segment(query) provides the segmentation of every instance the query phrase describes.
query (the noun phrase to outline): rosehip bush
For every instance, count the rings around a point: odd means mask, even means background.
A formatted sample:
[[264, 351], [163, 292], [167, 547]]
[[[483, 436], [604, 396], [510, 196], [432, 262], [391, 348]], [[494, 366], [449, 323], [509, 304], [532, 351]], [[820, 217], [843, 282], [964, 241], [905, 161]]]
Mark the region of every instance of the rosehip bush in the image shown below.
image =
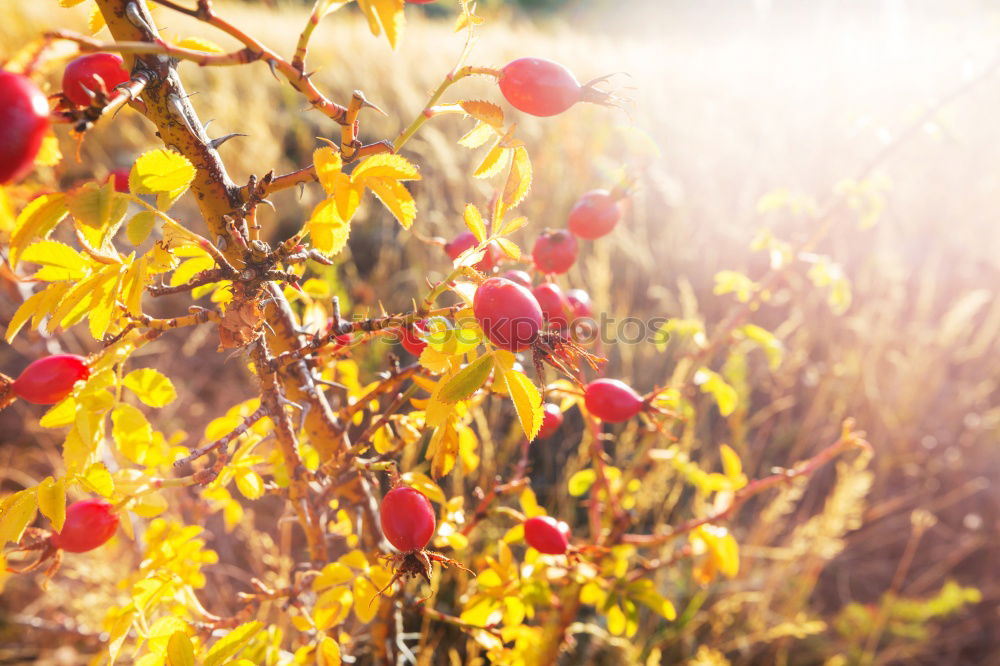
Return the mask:
[[[586, 192], [571, 210], [549, 211], [569, 228], [548, 230], [521, 210], [535, 193], [531, 145], [500, 102], [537, 117], [574, 112], [579, 101], [614, 106], [621, 101], [555, 62], [524, 56], [499, 69], [470, 63], [468, 49], [417, 113], [389, 110], [392, 136], [372, 136], [378, 100], [327, 88], [311, 73], [327, 66], [309, 50], [317, 24], [350, 2], [316, 1], [290, 54], [278, 51], [232, 20], [225, 5], [159, 0], [156, 15], [135, 0], [97, 0], [91, 23], [103, 38], [58, 31], [25, 46], [0, 75], [0, 183], [0, 216], [11, 202], [12, 223], [0, 227], [6, 291], [17, 302], [3, 333], [23, 372], [0, 376], [0, 407], [61, 436], [61, 447], [38, 444], [46, 468], [5, 475], [0, 511], [3, 568], [19, 576], [47, 577], [99, 609], [87, 661], [145, 664], [397, 664], [405, 661], [539, 665], [583, 663], [597, 639], [627, 651], [627, 663], [652, 663], [677, 616], [673, 599], [695, 608], [715, 596], [696, 588], [740, 575], [740, 548], [726, 521], [750, 498], [810, 473], [863, 440], [846, 427], [838, 440], [787, 470], [750, 482], [736, 447], [710, 445], [700, 431], [708, 409], [749, 422], [741, 377], [751, 344], [779, 363], [783, 345], [773, 333], [746, 321], [767, 297], [766, 284], [732, 278], [742, 299], [709, 338], [703, 322], [669, 320], [656, 334], [663, 384], [636, 390], [614, 376], [620, 352], [580, 346], [568, 332], [573, 320], [614, 309], [576, 265], [582, 239], [600, 241], [622, 217], [618, 194]], [[226, 74], [236, 65], [270, 70], [312, 116], [279, 118], [301, 136], [322, 136], [295, 170], [286, 173], [243, 159], [237, 183], [220, 147], [238, 133], [210, 138], [185, 86], [185, 61]], [[490, 186], [454, 210], [429, 211], [417, 182], [433, 173], [433, 157], [409, 142], [431, 121], [460, 113], [468, 127], [454, 138], [464, 149], [490, 145], [468, 175]], [[130, 113], [143, 116], [148, 142], [126, 173], [96, 163], [83, 183], [61, 189], [57, 150], [41, 150], [51, 122], [66, 149], [94, 140], [92, 127], [112, 126]], [[397, 226], [399, 243], [427, 244], [432, 265], [380, 273], [367, 284], [344, 249], [381, 219]], [[402, 50], [409, 2], [358, 0], [368, 30]], [[200, 37], [173, 41], [158, 29], [184, 17], [239, 43], [231, 52]], [[470, 46], [483, 22], [472, 2], [458, 2], [458, 26]], [[462, 97], [462, 82], [472, 76], [487, 80], [485, 99]], [[630, 191], [645, 181], [626, 150], [621, 157]], [[185, 350], [208, 337], [219, 357], [193, 357]], [[311, 209], [298, 217], [285, 195], [299, 191]], [[270, 93], [260, 82], [259, 98], [230, 101], [266, 108]], [[60, 73], [55, 56], [80, 51]], [[350, 58], [381, 58], [374, 45]], [[556, 480], [544, 469], [544, 460], [559, 461]], [[61, 91], [43, 87], [62, 76]], [[695, 350], [673, 348], [672, 336]]]

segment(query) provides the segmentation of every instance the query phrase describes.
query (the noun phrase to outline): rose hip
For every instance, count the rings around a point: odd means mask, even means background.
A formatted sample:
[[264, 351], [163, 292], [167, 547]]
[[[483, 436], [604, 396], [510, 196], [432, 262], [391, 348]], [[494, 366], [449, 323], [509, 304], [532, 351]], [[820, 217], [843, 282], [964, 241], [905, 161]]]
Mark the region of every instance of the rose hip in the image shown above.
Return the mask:
[[547, 230], [536, 240], [532, 252], [532, 256], [535, 266], [540, 272], [550, 274], [561, 274], [567, 272], [576, 260], [578, 252], [578, 243], [575, 237], [566, 230], [559, 230], [555, 231]]
[[595, 416], [606, 422], [623, 422], [633, 417], [643, 410], [645, 403], [642, 397], [632, 388], [620, 380], [610, 379], [598, 379], [588, 384], [585, 388], [584, 400], [587, 410]]
[[26, 401], [38, 404], [53, 404], [60, 401], [72, 392], [73, 387], [76, 382], [87, 379], [91, 374], [85, 358], [77, 355], [61, 354], [35, 360], [24, 369], [11, 386], [14, 394]]
[[563, 422], [563, 415], [558, 406], [552, 403], [545, 403], [543, 406], [543, 420], [537, 435], [537, 439], [545, 439], [553, 435], [561, 426]]
[[436, 525], [434, 510], [429, 500], [420, 491], [408, 486], [397, 486], [388, 492], [383, 499], [379, 510], [381, 527], [385, 536], [394, 547], [403, 552], [407, 552], [421, 550], [428, 544], [434, 533]]
[[78, 553], [90, 551], [106, 543], [115, 533], [120, 522], [110, 503], [102, 499], [89, 499], [76, 502], [67, 507], [65, 522], [61, 531], [51, 536], [51, 544], [68, 552]]
[[536, 338], [543, 325], [543, 315], [537, 300], [528, 289], [504, 278], [496, 277], [485, 280], [478, 288], [474, 297], [473, 310], [478, 323], [489, 340], [496, 346], [509, 351], [521, 351], [528, 348]]
[[565, 553], [568, 548], [569, 529], [567, 524], [548, 516], [536, 516], [525, 521], [524, 525], [525, 539], [528, 545], [542, 553], [556, 555]]
[[102, 91], [111, 98], [114, 87], [130, 80], [130, 74], [124, 67], [124, 62], [121, 56], [111, 53], [94, 53], [78, 57], [71, 61], [64, 70], [62, 82], [63, 92], [68, 99], [78, 106], [90, 106], [92, 97], [86, 91], [94, 93]]

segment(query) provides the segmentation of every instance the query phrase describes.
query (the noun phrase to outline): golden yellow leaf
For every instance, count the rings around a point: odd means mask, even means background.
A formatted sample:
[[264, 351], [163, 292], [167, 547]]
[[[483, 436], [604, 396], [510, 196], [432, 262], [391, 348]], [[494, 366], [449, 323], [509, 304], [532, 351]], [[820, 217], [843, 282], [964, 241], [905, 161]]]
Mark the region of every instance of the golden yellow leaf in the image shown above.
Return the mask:
[[502, 198], [504, 204], [507, 208], [511, 208], [519, 204], [526, 196], [531, 186], [533, 174], [531, 162], [526, 148], [522, 146], [513, 149], [513, 158]]
[[346, 244], [350, 231], [350, 222], [343, 219], [340, 215], [334, 197], [329, 197], [315, 207], [307, 224], [308, 230], [312, 238], [312, 246], [327, 255], [334, 255], [340, 252]]
[[470, 232], [472, 232], [478, 242], [481, 243], [486, 239], [487, 233], [484, 221], [480, 212], [476, 206], [470, 203], [465, 208], [463, 217], [466, 225]]
[[36, 511], [37, 501], [35, 489], [29, 488], [7, 496], [0, 503], [0, 546], [9, 542], [18, 543], [25, 529], [33, 519]]
[[53, 477], [48, 477], [39, 484], [36, 490], [38, 507], [42, 514], [48, 518], [56, 532], [62, 530], [65, 519], [66, 502], [65, 487], [65, 479], [53, 479]]
[[486, 123], [494, 127], [502, 127], [504, 122], [504, 113], [500, 106], [492, 102], [477, 100], [468, 100], [458, 102], [462, 109], [470, 116], [481, 122]]
[[9, 260], [12, 267], [16, 266], [21, 251], [37, 238], [46, 239], [55, 227], [68, 213], [64, 194], [59, 192], [37, 196], [21, 212], [16, 219], [14, 231], [10, 243], [10, 255]]

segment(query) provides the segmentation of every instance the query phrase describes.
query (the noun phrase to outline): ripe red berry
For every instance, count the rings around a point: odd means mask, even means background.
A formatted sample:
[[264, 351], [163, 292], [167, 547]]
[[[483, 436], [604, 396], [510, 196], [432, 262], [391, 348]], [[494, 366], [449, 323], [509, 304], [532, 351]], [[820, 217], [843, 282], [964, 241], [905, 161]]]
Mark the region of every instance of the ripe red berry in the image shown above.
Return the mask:
[[124, 62], [121, 56], [111, 53], [93, 53], [76, 58], [68, 64], [64, 71], [62, 82], [63, 92], [68, 99], [78, 106], [90, 106], [92, 97], [86, 91], [94, 93], [101, 91], [110, 96], [114, 87], [129, 80], [131, 75], [124, 67]]
[[114, 187], [117, 192], [126, 194], [130, 193], [129, 178], [130, 169], [126, 168], [119, 168], [111, 171], [108, 175], [106, 182], [113, 182]]
[[397, 486], [388, 492], [383, 499], [380, 508], [380, 520], [382, 531], [390, 543], [400, 551], [405, 552], [420, 550], [424, 548], [433, 536], [436, 526], [434, 510], [429, 500], [420, 492], [410, 486]]
[[501, 276], [529, 289], [532, 289], [532, 279], [530, 274], [525, 271], [513, 269], [506, 272]]
[[489, 340], [498, 347], [515, 352], [527, 349], [536, 338], [543, 323], [543, 314], [537, 301], [529, 290], [505, 278], [495, 277], [486, 280], [478, 288], [474, 297], [473, 310], [478, 323]]
[[[467, 231], [461, 233], [444, 246], [445, 251], [453, 261], [466, 250], [479, 244], [475, 237], [471, 232]], [[502, 251], [494, 243], [490, 243], [486, 248], [483, 258], [473, 266], [482, 273], [489, 273], [496, 264], [501, 259]]]
[[563, 112], [581, 100], [583, 89], [571, 72], [562, 65], [545, 59], [528, 57], [514, 60], [502, 68], [498, 81], [501, 92], [507, 101], [517, 109], [535, 116], [551, 116]]
[[584, 399], [587, 410], [595, 416], [606, 422], [623, 422], [638, 414], [645, 406], [643, 398], [633, 389], [623, 382], [613, 379], [598, 379], [588, 384], [585, 388]]
[[543, 406], [543, 420], [537, 435], [537, 439], [545, 439], [553, 435], [561, 426], [563, 422], [563, 415], [558, 406], [552, 403], [545, 403]]
[[581, 289], [573, 289], [566, 292], [566, 297], [573, 319], [582, 318], [592, 318], [593, 316], [591, 299], [588, 293]]
[[13, 392], [22, 399], [37, 404], [55, 404], [71, 393], [75, 382], [88, 379], [90, 371], [85, 358], [77, 355], [61, 354], [35, 360], [24, 369], [12, 385]]
[[400, 330], [400, 341], [403, 347], [412, 355], [419, 357], [421, 353], [427, 346], [427, 342], [422, 336], [426, 334], [426, 320], [422, 320]]
[[540, 306], [544, 317], [548, 321], [550, 328], [562, 329], [568, 328], [569, 322], [566, 315], [570, 307], [565, 295], [557, 283], [545, 282], [534, 288], [532, 292]]
[[578, 252], [578, 243], [575, 237], [566, 230], [552, 231], [547, 229], [535, 242], [532, 252], [532, 258], [537, 269], [542, 273], [559, 274], [567, 272], [576, 260]]
[[593, 190], [582, 195], [570, 212], [567, 226], [572, 233], [581, 238], [588, 239], [597, 239], [611, 232], [621, 218], [622, 211], [618, 201], [606, 190]]
[[568, 525], [549, 516], [536, 516], [525, 521], [524, 525], [525, 539], [530, 546], [542, 553], [556, 555], [565, 553], [568, 548], [569, 530]]
[[48, 118], [49, 106], [46, 98], [30, 79], [22, 75], [0, 70], [0, 184], [18, 180], [31, 170], [49, 126]]
[[80, 553], [92, 550], [106, 543], [115, 534], [120, 520], [110, 503], [102, 499], [89, 499], [76, 502], [67, 507], [65, 521], [62, 531], [51, 536], [51, 544], [68, 552]]

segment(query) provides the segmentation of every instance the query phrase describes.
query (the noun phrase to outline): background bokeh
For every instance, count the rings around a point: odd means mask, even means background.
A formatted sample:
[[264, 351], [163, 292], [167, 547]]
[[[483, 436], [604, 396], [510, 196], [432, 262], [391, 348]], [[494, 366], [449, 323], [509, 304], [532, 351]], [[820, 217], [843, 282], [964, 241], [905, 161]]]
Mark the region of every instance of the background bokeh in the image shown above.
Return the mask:
[[[734, 442], [752, 477], [809, 455], [836, 437], [842, 419], [853, 416], [875, 448], [870, 477], [844, 493], [843, 521], [812, 528], [823, 535], [812, 540], [795, 527], [833, 511], [816, 492], [780, 520], [763, 523], [755, 505], [740, 515], [733, 531], [745, 546], [743, 572], [726, 593], [737, 600], [684, 627], [658, 633], [675, 664], [696, 656], [705, 644], [739, 664], [820, 664], [858, 640], [848, 604], [874, 608], [888, 590], [911, 599], [935, 598], [948, 580], [979, 590], [978, 600], [953, 613], [890, 625], [877, 664], [1000, 664], [1000, 489], [1000, 107], [1000, 74], [966, 90], [935, 114], [877, 167], [885, 204], [876, 226], [861, 229], [855, 212], [840, 213], [818, 251], [836, 259], [852, 284], [853, 302], [843, 315], [831, 312], [825, 293], [791, 273], [751, 321], [777, 331], [789, 352], [776, 372], [753, 366], [744, 393], [749, 408], [738, 424], [714, 415], [698, 425], [703, 442]], [[788, 209], [762, 213], [761, 197], [783, 191], [821, 203], [937, 100], [988, 69], [1000, 55], [1000, 4], [989, 2], [720, 2], [486, 2], [499, 15], [481, 30], [471, 63], [494, 66], [528, 54], [565, 63], [583, 80], [618, 71], [612, 82], [631, 102], [623, 111], [581, 106], [553, 119], [517, 118], [535, 167], [535, 182], [523, 210], [532, 222], [517, 239], [528, 247], [540, 227], [563, 227], [568, 208], [584, 190], [611, 185], [637, 142], [651, 153], [626, 220], [613, 235], [588, 247], [563, 284], [590, 290], [597, 308], [612, 317], [702, 316], [710, 329], [733, 307], [733, 297], [713, 295], [714, 274], [725, 268], [762, 275], [768, 259], [749, 245], [762, 228], [793, 243], [811, 234], [813, 220]], [[450, 264], [428, 237], [451, 237], [463, 229], [460, 213], [466, 202], [486, 203], [494, 185], [468, 177], [477, 155], [455, 145], [469, 123], [450, 116], [433, 120], [406, 148], [422, 162], [423, 180], [413, 186], [420, 211], [415, 234], [407, 234], [377, 205], [361, 212], [336, 272], [337, 286], [356, 313], [373, 307], [405, 308], [427, 278], [444, 275]], [[365, 139], [394, 137], [420, 109], [463, 45], [448, 21], [412, 11], [403, 45], [396, 52], [370, 34], [358, 14], [334, 14], [319, 27], [310, 52], [319, 83], [337, 100], [358, 87], [389, 116], [365, 118]], [[211, 71], [183, 63], [181, 69], [194, 105], [216, 135], [245, 132], [220, 150], [236, 181], [271, 167], [282, 173], [307, 163], [317, 139], [336, 131], [319, 113], [302, 113], [303, 100], [271, 77], [264, 65]], [[192, 432], [243, 396], [242, 373], [217, 353], [211, 331], [193, 330], [178, 351], [163, 341], [144, 350], [182, 386], [181, 399], [160, 414], [168, 423]], [[157, 143], [150, 126], [128, 110], [115, 122], [97, 126], [57, 175], [64, 184], [103, 176]], [[0, 481], [17, 486], [56, 438], [34, 426], [38, 408], [21, 404], [0, 413]], [[52, 25], [83, 28], [87, 14], [47, 0], [27, 3], [1, 0], [0, 58]], [[278, 3], [267, 9], [255, 3], [218, 4], [237, 24], [289, 54], [306, 15], [303, 5]], [[643, 391], [666, 382], [674, 368], [671, 348], [608, 343], [609, 374], [626, 378]], [[9, 581], [0, 602], [0, 644], [17, 645], [18, 620], [44, 604], [32, 583]], [[278, 213], [265, 221], [276, 239], [298, 228], [320, 193], [310, 188], [276, 195]], [[0, 368], [12, 375], [53, 342], [24, 335], [0, 349]], [[534, 460], [541, 479], [557, 485], [567, 449], [558, 442]], [[915, 508], [937, 518], [914, 547], [913, 562], [900, 572], [900, 558], [912, 539]], [[226, 45], [226, 39], [176, 15], [169, 15], [167, 36], [202, 35]], [[490, 82], [469, 80], [450, 98], [500, 98]], [[69, 336], [59, 342], [70, 351], [87, 351], [94, 342]], [[19, 296], [0, 297], [0, 324], [9, 319]], [[153, 304], [152, 314], [175, 314], [180, 301]], [[561, 492], [549, 492], [553, 503], [568, 501]], [[817, 483], [835, 483], [828, 470]]]

